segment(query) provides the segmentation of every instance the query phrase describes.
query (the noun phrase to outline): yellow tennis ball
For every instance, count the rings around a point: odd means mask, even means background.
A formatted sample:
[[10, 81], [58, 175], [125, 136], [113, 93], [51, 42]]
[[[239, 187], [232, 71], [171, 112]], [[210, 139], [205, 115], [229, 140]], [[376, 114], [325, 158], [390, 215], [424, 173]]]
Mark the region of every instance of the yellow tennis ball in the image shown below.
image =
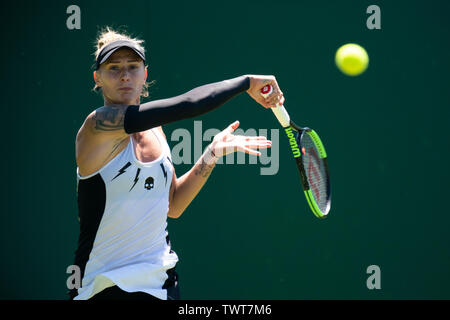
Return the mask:
[[369, 58], [367, 53], [365, 49], [359, 45], [354, 43], [350, 43], [342, 46], [337, 50], [335, 57], [335, 62], [340, 71], [347, 75], [351, 76], [355, 76], [359, 75], [364, 72], [367, 68], [369, 63]]

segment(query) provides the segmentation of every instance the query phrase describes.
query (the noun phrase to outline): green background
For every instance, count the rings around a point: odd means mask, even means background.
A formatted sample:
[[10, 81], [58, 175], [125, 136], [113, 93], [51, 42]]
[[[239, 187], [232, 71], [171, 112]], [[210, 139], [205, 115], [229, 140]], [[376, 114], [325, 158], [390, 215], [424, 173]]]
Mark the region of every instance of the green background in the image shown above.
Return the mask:
[[[169, 1], [128, 1], [18, 1], [1, 7], [2, 35], [2, 150], [0, 299], [66, 299], [66, 268], [72, 264], [78, 237], [76, 190], [75, 136], [85, 117], [104, 102], [100, 96], [92, 92], [93, 44], [100, 26], [127, 27], [128, 32], [145, 40], [151, 79], [157, 80], [150, 90], [152, 100], [174, 96], [197, 86], [246, 74], [274, 74], [285, 94], [287, 110], [296, 122], [316, 129], [324, 141], [329, 158], [333, 196], [332, 211], [327, 219], [319, 220], [308, 210], [288, 144], [280, 132], [279, 172], [275, 175], [261, 176], [260, 165], [218, 165], [205, 187], [180, 219], [168, 221], [174, 251], [178, 252], [182, 299], [448, 299], [450, 282], [449, 211], [447, 206], [449, 139], [447, 132], [450, 105], [449, 74], [449, 1]], [[201, 117], [203, 128], [223, 128], [238, 118], [243, 129], [281, 129], [273, 114], [261, 107], [246, 94], [242, 94], [217, 110]], [[334, 54], [339, 46], [350, 41], [366, 47], [370, 57], [370, 66], [363, 75], [353, 78], [341, 74], [334, 64]], [[381, 8], [381, 30], [368, 30], [366, 7], [375, 3]], [[66, 8], [75, 3], [81, 8], [81, 30], [68, 30]], [[368, 290], [366, 268], [377, 264], [381, 270], [381, 290]], [[167, 137], [177, 128], [194, 129], [193, 118], [164, 127]], [[175, 168], [179, 177], [189, 169], [190, 165], [180, 165]]]

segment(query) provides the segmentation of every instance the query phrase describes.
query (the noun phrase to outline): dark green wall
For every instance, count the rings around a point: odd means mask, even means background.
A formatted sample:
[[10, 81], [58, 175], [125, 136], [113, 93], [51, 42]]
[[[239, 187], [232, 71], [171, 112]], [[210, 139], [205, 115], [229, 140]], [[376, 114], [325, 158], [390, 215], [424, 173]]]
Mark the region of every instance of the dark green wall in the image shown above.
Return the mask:
[[[178, 254], [183, 299], [448, 299], [450, 282], [449, 211], [447, 206], [449, 139], [447, 132], [449, 115], [449, 56], [450, 3], [446, 1], [163, 1], [19, 1], [1, 7], [2, 35], [2, 154], [0, 299], [66, 299], [66, 269], [72, 262], [78, 236], [74, 142], [77, 131], [87, 114], [104, 102], [92, 91], [93, 42], [100, 26], [127, 26], [128, 31], [146, 40], [151, 77], [157, 82], [151, 89], [151, 99], [170, 97], [203, 84], [249, 73], [276, 75], [286, 98], [286, 106], [295, 122], [317, 129], [326, 144], [332, 177], [333, 203], [329, 218], [321, 222], [310, 212], [301, 191], [294, 162], [290, 156], [287, 141], [280, 139], [280, 167], [277, 175], [261, 176], [259, 165], [221, 165], [216, 168], [204, 189], [179, 220], [169, 220], [169, 230], [174, 248]], [[238, 118], [243, 129], [280, 128], [271, 112], [262, 108], [244, 93], [220, 109], [201, 117], [203, 128], [223, 128]], [[370, 65], [366, 73], [356, 78], [345, 77], [334, 65], [334, 54], [339, 45], [354, 41], [365, 47], [370, 55]], [[368, 30], [366, 8], [373, 3], [381, 7], [381, 30]], [[81, 30], [68, 30], [66, 8], [75, 3], [81, 8]], [[381, 267], [381, 290], [368, 290], [366, 269], [370, 264]], [[164, 127], [168, 137], [177, 128], [193, 129], [193, 119]], [[189, 169], [187, 164], [175, 167], [179, 176]]]

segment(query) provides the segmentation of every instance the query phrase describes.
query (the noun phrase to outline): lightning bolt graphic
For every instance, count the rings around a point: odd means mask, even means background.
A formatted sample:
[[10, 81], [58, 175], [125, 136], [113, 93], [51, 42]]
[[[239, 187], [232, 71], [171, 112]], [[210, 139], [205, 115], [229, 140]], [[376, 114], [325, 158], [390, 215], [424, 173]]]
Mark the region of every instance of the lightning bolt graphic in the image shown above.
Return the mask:
[[164, 175], [165, 179], [165, 186], [167, 183], [167, 173], [163, 164], [161, 163], [160, 165]]
[[110, 181], [112, 181], [119, 176], [124, 173], [129, 166], [131, 166], [131, 164], [129, 161], [126, 165], [125, 163], [125, 166], [120, 169], [118, 174]]
[[139, 168], [138, 167], [136, 174], [136, 176], [134, 180], [134, 183], [130, 190], [131, 191], [134, 187], [139, 179], [138, 177], [141, 169]]

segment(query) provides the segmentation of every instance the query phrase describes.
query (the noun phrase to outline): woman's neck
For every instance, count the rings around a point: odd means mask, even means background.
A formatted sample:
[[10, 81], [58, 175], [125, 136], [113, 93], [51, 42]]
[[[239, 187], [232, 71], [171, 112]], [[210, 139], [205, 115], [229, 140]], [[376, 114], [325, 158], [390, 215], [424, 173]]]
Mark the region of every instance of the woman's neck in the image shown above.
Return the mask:
[[140, 103], [140, 97], [136, 98], [137, 99], [133, 101], [131, 100], [127, 102], [127, 101], [116, 102], [116, 101], [111, 100], [108, 98], [104, 96], [104, 104], [105, 106], [120, 105], [139, 105]]

